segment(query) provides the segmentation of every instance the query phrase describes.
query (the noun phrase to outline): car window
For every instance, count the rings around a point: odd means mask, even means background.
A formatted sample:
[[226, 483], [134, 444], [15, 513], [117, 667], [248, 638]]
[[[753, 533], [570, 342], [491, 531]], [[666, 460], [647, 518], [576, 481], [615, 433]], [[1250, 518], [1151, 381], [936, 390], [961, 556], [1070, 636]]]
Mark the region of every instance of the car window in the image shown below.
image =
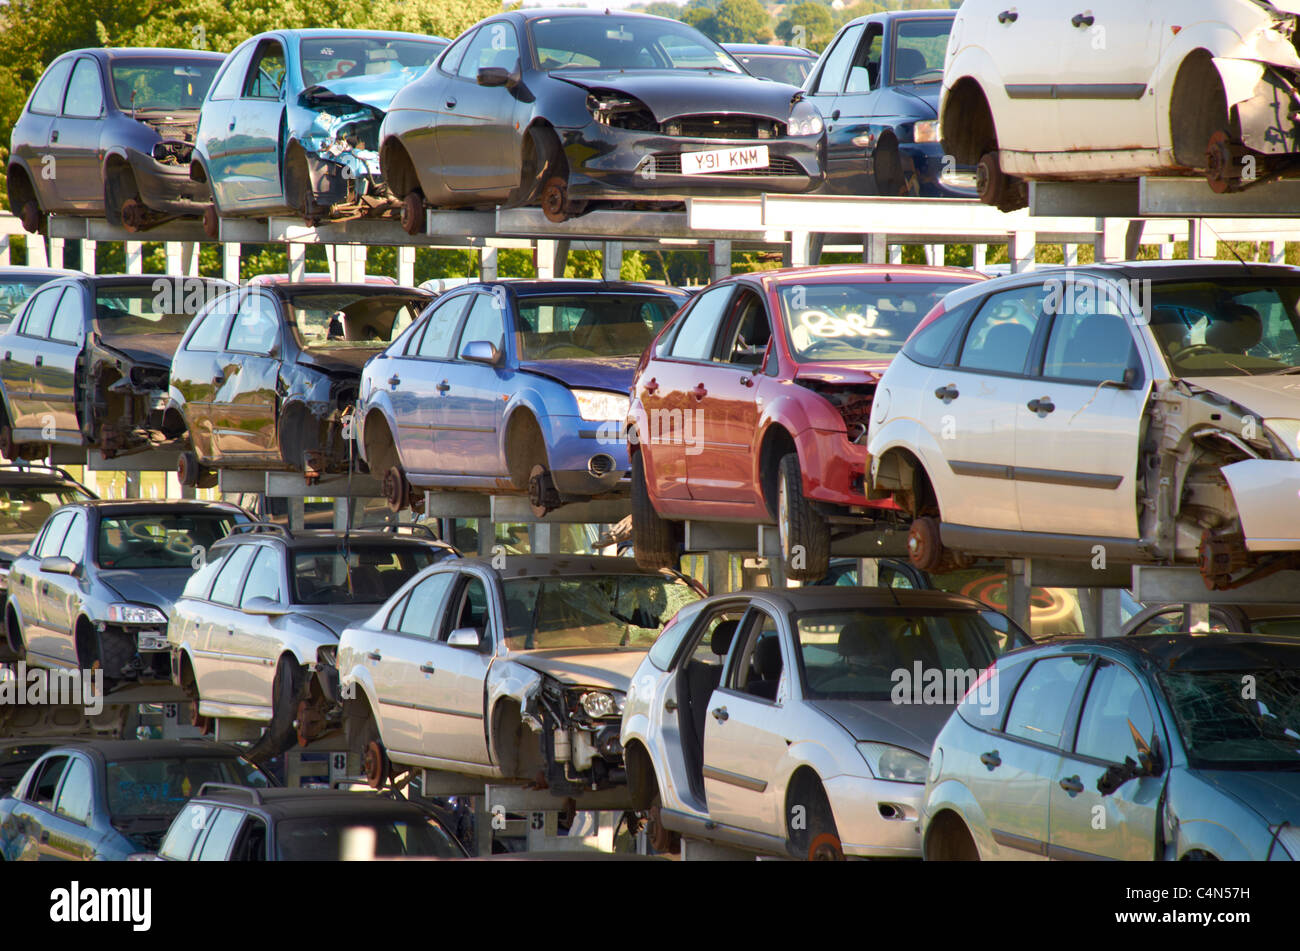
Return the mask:
[[504, 349], [503, 313], [497, 296], [492, 294], [477, 294], [464, 324], [456, 351], [457, 355], [461, 354], [469, 343], [479, 341], [487, 341], [493, 344], [500, 350]]
[[158, 852], [160, 857], [174, 861], [188, 861], [194, 846], [201, 834], [207, 827], [213, 807], [199, 803], [192, 803], [184, 808], [175, 818], [171, 824]]
[[82, 333], [84, 316], [82, 294], [76, 287], [68, 287], [56, 307], [48, 335], [51, 340], [75, 344], [79, 341]]
[[229, 350], [261, 355], [268, 355], [279, 335], [279, 322], [274, 302], [263, 294], [255, 293], [249, 295], [241, 304], [234, 321], [227, 345]]
[[660, 636], [656, 639], [647, 652], [647, 659], [657, 668], [663, 671], [669, 670], [673, 658], [676, 654], [684, 638], [694, 626], [693, 622], [696, 618], [692, 612], [690, 618], [683, 618], [680, 611], [664, 628]]
[[65, 288], [56, 287], [48, 291], [39, 293], [33, 297], [26, 308], [20, 330], [21, 334], [32, 337], [43, 338], [47, 336], [55, 309]]
[[732, 309], [733, 317], [728, 326], [727, 336], [722, 349], [722, 359], [732, 364], [757, 369], [763, 362], [771, 335], [771, 326], [766, 309], [759, 295], [744, 288], [738, 295], [738, 301]]
[[862, 41], [858, 45], [849, 68], [845, 93], [865, 93], [880, 86], [880, 72], [883, 44], [881, 27], [877, 24], [870, 24]]
[[506, 21], [496, 21], [483, 25], [468, 46], [457, 70], [457, 76], [475, 82], [479, 69], [493, 67], [513, 71], [518, 64], [519, 52], [517, 36], [513, 25]]
[[240, 601], [241, 607], [247, 606], [254, 597], [264, 597], [281, 604], [283, 600], [280, 581], [281, 576], [280, 559], [276, 551], [270, 547], [262, 545], [258, 547]]
[[98, 64], [92, 58], [84, 57], [77, 60], [71, 76], [64, 102], [63, 114], [68, 117], [79, 118], [99, 118], [104, 112], [103, 84]]
[[52, 517], [45, 530], [36, 553], [37, 558], [44, 558], [57, 555], [61, 548], [66, 535], [68, 526], [74, 516], [71, 510], [58, 513]]
[[858, 24], [849, 27], [842, 33], [829, 53], [825, 54], [825, 63], [812, 90], [813, 94], [834, 94], [844, 88], [847, 69], [864, 28], [864, 24]]
[[59, 555], [66, 557], [79, 564], [84, 562], [86, 546], [87, 520], [84, 510], [77, 510], [75, 514], [59, 550]]
[[507, 643], [511, 650], [563, 648], [605, 648], [628, 647], [648, 649], [664, 628], [682, 607], [699, 599], [699, 594], [688, 583], [666, 574], [613, 573], [602, 575], [586, 574], [572, 577], [512, 578], [503, 583]]
[[1005, 729], [1007, 734], [1051, 746], [1058, 745], [1075, 688], [1090, 658], [1085, 655], [1048, 657], [1035, 663], [1025, 676], [1013, 698]]
[[901, 351], [916, 362], [926, 366], [937, 366], [945, 353], [953, 335], [971, 314], [978, 301], [973, 299], [952, 309], [926, 316], [910, 336]]
[[439, 70], [453, 76], [459, 67], [469, 45], [473, 40], [476, 32], [471, 29], [453, 43], [439, 62]]
[[59, 792], [55, 810], [58, 815], [83, 824], [87, 823], [91, 816], [93, 800], [93, 778], [90, 766], [85, 760], [71, 757], [66, 772], [66, 777]]
[[201, 861], [224, 861], [230, 853], [231, 847], [239, 831], [246, 814], [241, 811], [232, 809], [217, 809], [216, 814], [207, 821], [208, 832], [201, 845], [196, 860]]
[[514, 328], [515, 351], [519, 362], [550, 359], [586, 359], [595, 357], [640, 356], [678, 308], [676, 298], [658, 294], [619, 294], [603, 291], [577, 292], [554, 296], [522, 295], [516, 301]]
[[47, 115], [55, 115], [59, 113], [68, 79], [74, 63], [74, 59], [70, 58], [56, 63], [46, 72], [32, 95], [29, 112]]
[[209, 98], [214, 101], [234, 99], [239, 95], [250, 59], [258, 45], [250, 43], [242, 47], [227, 59], [211, 90]]
[[891, 59], [890, 84], [905, 84], [936, 83], [941, 81], [947, 45], [953, 21], [948, 18], [920, 18], [902, 20], [897, 23]]
[[266, 861], [267, 830], [265, 822], [259, 818], [250, 816], [243, 826], [240, 834], [235, 843], [233, 851], [230, 856], [230, 862]]
[[988, 298], [968, 329], [957, 364], [965, 369], [1013, 374], [1023, 374], [1035, 329], [1042, 315], [1042, 305], [1047, 292], [1040, 284], [992, 295]]
[[776, 623], [768, 613], [754, 610], [744, 624], [745, 641], [736, 652], [727, 676], [728, 686], [743, 693], [770, 701], [776, 701], [782, 694], [784, 665]]
[[208, 559], [200, 560], [199, 567], [188, 580], [183, 590], [183, 596], [190, 598], [206, 599], [212, 587], [213, 581], [223, 565], [225, 557], [229, 554], [229, 548]]
[[469, 575], [466, 579], [453, 605], [453, 609], [448, 612], [444, 621], [439, 639], [445, 641], [455, 629], [472, 628], [480, 632], [482, 647], [487, 647], [491, 641], [490, 616], [486, 586], [480, 577]]
[[226, 559], [218, 574], [209, 599], [215, 603], [233, 606], [237, 600], [244, 571], [255, 555], [255, 545], [241, 545]]
[[407, 350], [425, 358], [444, 359], [449, 358], [456, 328], [472, 295], [462, 295], [437, 305], [426, 321], [421, 336], [412, 338], [412, 344]]
[[100, 516], [95, 551], [96, 562], [102, 567], [122, 569], [175, 568], [192, 569], [201, 551], [205, 552], [216, 542], [225, 537], [240, 518], [229, 512], [188, 512], [175, 510]]
[[1139, 365], [1137, 351], [1126, 321], [1123, 317], [1111, 314], [1085, 314], [1072, 313], [1055, 315], [1048, 338], [1042, 377], [1096, 384], [1106, 381], [1123, 383], [1127, 372], [1130, 379], [1136, 379]]
[[34, 781], [27, 789], [26, 800], [44, 808], [52, 810], [58, 785], [68, 761], [68, 756], [55, 756], [48, 759], [41, 765], [40, 770]]
[[274, 40], [264, 40], [258, 47], [249, 71], [243, 90], [243, 98], [270, 99], [278, 99], [286, 70], [285, 55], [280, 43]]
[[[742, 606], [717, 612], [703, 624], [699, 638], [693, 646], [687, 662], [695, 664], [702, 664], [711, 668], [720, 668], [725, 658], [745, 610]], [[715, 681], [720, 681], [720, 675]]]
[[189, 339], [185, 349], [192, 351], [207, 352], [220, 350], [225, 339], [228, 323], [232, 315], [232, 308], [228, 305], [233, 303], [234, 295], [230, 295], [217, 303], [212, 310], [202, 317], [194, 332]]
[[731, 283], [704, 292], [698, 297], [675, 333], [671, 348], [671, 355], [678, 358], [694, 360], [708, 360], [714, 352], [719, 325], [727, 311], [727, 304], [735, 288]]
[[401, 618], [390, 619], [389, 628], [401, 633], [433, 639], [434, 635], [434, 626], [440, 616], [447, 594], [456, 578], [455, 572], [440, 572], [432, 575], [418, 584], [404, 601]]
[[345, 544], [341, 538], [335, 547], [299, 548], [292, 553], [291, 578], [293, 602], [301, 604], [382, 604], [394, 595], [411, 578], [435, 560], [431, 550], [421, 545]]
[[1154, 731], [1154, 722], [1145, 698], [1137, 679], [1121, 665], [1102, 661], [1097, 668], [1084, 703], [1075, 744], [1075, 753], [1122, 765], [1128, 757], [1140, 763], [1139, 754], [1146, 751]]

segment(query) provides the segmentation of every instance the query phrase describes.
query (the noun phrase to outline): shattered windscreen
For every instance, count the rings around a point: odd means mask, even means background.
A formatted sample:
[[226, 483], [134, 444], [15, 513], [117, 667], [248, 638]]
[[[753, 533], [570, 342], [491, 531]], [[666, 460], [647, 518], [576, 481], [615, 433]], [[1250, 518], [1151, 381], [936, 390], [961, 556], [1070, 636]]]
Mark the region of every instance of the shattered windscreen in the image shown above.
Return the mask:
[[888, 358], [897, 353], [920, 321], [941, 298], [961, 285], [952, 283], [933, 284], [874, 281], [870, 282], [791, 284], [780, 287], [779, 296], [793, 354], [799, 362], [841, 361], [868, 358]]
[[1300, 281], [1240, 279], [1154, 284], [1150, 291], [1150, 301], [1143, 304], [1152, 332], [1174, 376], [1224, 376], [1265, 374], [1293, 370], [1300, 362], [1300, 341], [1297, 330]]
[[1300, 769], [1300, 669], [1275, 669], [1252, 671], [1175, 671], [1160, 673], [1159, 680], [1170, 703], [1191, 764], [1196, 768], [1266, 769]]
[[616, 574], [558, 578], [530, 578], [505, 581], [507, 643], [510, 650], [630, 647], [648, 649], [677, 610], [701, 597], [687, 582], [667, 576]]

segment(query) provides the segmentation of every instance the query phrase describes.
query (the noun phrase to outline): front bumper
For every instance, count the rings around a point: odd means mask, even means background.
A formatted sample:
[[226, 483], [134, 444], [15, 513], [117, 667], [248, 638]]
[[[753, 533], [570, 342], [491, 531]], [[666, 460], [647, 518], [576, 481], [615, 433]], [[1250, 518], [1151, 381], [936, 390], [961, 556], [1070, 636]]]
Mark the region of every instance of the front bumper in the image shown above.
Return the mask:
[[868, 499], [866, 475], [870, 466], [870, 456], [864, 444], [856, 444], [849, 441], [845, 432], [811, 429], [803, 432], [796, 439], [804, 481], [804, 494], [812, 501], [838, 506], [853, 507], [888, 508], [893, 505]]
[[162, 164], [151, 155], [135, 150], [128, 150], [127, 156], [143, 203], [152, 210], [166, 214], [201, 216], [210, 200], [208, 184], [193, 181], [190, 177], [189, 164]]
[[919, 814], [925, 786], [921, 784], [894, 782], [859, 776], [842, 775], [822, 781], [829, 800], [844, 853], [851, 856], [920, 858], [922, 853]]
[[612, 493], [625, 494], [629, 486], [629, 463], [624, 425], [618, 421], [597, 422], [570, 416], [550, 418], [550, 438], [547, 446], [548, 460], [556, 489], [567, 501]]

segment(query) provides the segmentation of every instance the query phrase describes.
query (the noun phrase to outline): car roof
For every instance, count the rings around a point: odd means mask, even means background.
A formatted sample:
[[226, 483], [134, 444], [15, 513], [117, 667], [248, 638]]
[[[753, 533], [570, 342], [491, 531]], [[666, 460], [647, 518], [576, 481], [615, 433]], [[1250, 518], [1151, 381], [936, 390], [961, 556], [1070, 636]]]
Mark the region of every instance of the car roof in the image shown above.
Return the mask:
[[85, 499], [70, 503], [66, 507], [84, 507], [95, 511], [102, 516], [108, 515], [146, 514], [152, 511], [161, 513], [178, 512], [204, 512], [238, 514], [248, 515], [245, 511], [232, 503], [225, 502], [194, 500], [138, 499]]
[[250, 38], [254, 39], [274, 35], [278, 35], [305, 39], [318, 38], [355, 38], [378, 37], [410, 39], [428, 42], [448, 42], [445, 38], [433, 35], [391, 30], [359, 30], [355, 29], [307, 28], [297, 29], [285, 28], [265, 31]]
[[734, 54], [769, 54], [782, 55], [800, 58], [817, 58], [817, 54], [805, 48], [774, 44], [732, 43], [723, 43], [721, 47]]
[[913, 19], [954, 18], [958, 11], [954, 9], [921, 9], [917, 10], [907, 10], [879, 11], [852, 19], [840, 27], [840, 31], [852, 25], [869, 21]]
[[94, 754], [111, 761], [128, 761], [186, 757], [242, 757], [242, 751], [232, 746], [207, 740], [121, 740], [75, 739], [63, 742], [46, 752], [59, 752], [77, 750]]
[[76, 480], [70, 473], [61, 468], [40, 465], [28, 466], [11, 463], [0, 463], [0, 485], [43, 486], [55, 487], [66, 486], [74, 487], [89, 493], [89, 489]]
[[74, 269], [46, 268], [19, 266], [0, 267], [0, 280], [18, 280], [28, 276], [42, 278], [48, 281], [60, 278], [69, 278], [85, 276], [85, 272]]
[[810, 586], [799, 588], [785, 589], [781, 588], [749, 589], [715, 596], [712, 600], [759, 597], [785, 600], [795, 612], [826, 610], [889, 609], [932, 611], [948, 610], [977, 611], [995, 610], [984, 603], [962, 595], [935, 589], [904, 589], [887, 587], [835, 586]]
[[564, 577], [586, 574], [618, 574], [666, 577], [672, 576], [665, 570], [647, 569], [639, 567], [633, 558], [606, 556], [593, 556], [574, 554], [534, 555], [520, 555], [510, 554], [505, 557], [505, 568], [499, 569], [493, 565], [494, 557], [477, 557], [457, 559], [455, 565], [475, 565], [492, 570], [504, 578], [537, 577], [551, 576]]
[[434, 295], [419, 288], [393, 284], [362, 283], [358, 282], [290, 281], [275, 280], [258, 283], [250, 286], [260, 288], [281, 297], [301, 291], [318, 293], [325, 292], [355, 293], [359, 296], [381, 297], [390, 296], [408, 296], [432, 299]]
[[1277, 666], [1295, 667], [1300, 665], [1300, 643], [1294, 638], [1238, 633], [1163, 633], [1110, 638], [1071, 639], [1039, 645], [1033, 653], [1055, 650], [1066, 652], [1098, 647], [1148, 661], [1165, 670], [1257, 670]]
[[310, 788], [278, 788], [247, 787], [248, 791], [241, 789], [209, 789], [192, 798], [191, 803], [206, 803], [237, 806], [255, 810], [278, 819], [364, 812], [373, 815], [423, 817], [429, 815], [421, 806], [408, 800], [362, 790]]
[[557, 294], [576, 293], [641, 294], [656, 293], [668, 296], [681, 296], [684, 292], [674, 287], [638, 282], [604, 281], [597, 279], [570, 279], [556, 280], [515, 280], [480, 282], [451, 289], [448, 294], [475, 288], [501, 286], [517, 296], [543, 295], [552, 296]]
[[225, 59], [226, 54], [218, 51], [176, 48], [122, 47], [86, 48], [67, 52], [64, 56], [81, 55], [90, 55], [100, 60], [123, 59], [211, 59], [218, 62]]
[[843, 264], [794, 267], [734, 274], [722, 280], [746, 280], [768, 284], [781, 284], [794, 282], [823, 283], [849, 278], [857, 278], [865, 282], [907, 281], [912, 282], [923, 280], [942, 282], [984, 282], [986, 277], [968, 268], [918, 265], [874, 264]]
[[980, 294], [989, 293], [1007, 287], [1038, 283], [1047, 280], [1069, 280], [1073, 275], [1110, 279], [1195, 280], [1237, 278], [1262, 280], [1300, 277], [1300, 268], [1291, 265], [1211, 261], [1155, 260], [1089, 264], [1013, 273], [992, 278], [980, 288]]
[[134, 275], [122, 274], [110, 275], [73, 273], [70, 278], [98, 286], [106, 286], [152, 284], [160, 280], [171, 282], [186, 282], [197, 281], [217, 285], [227, 285], [234, 289], [235, 285], [221, 278], [155, 274], [140, 274]]
[[332, 547], [342, 547], [345, 543], [358, 544], [375, 544], [408, 546], [417, 545], [424, 547], [443, 544], [432, 538], [413, 535], [406, 535], [375, 529], [353, 529], [345, 535], [337, 531], [320, 529], [302, 530], [291, 530], [275, 523], [253, 523], [259, 527], [253, 530], [237, 531], [218, 540], [213, 544], [231, 546], [267, 538], [275, 538], [290, 548], [320, 548], [323, 542]]

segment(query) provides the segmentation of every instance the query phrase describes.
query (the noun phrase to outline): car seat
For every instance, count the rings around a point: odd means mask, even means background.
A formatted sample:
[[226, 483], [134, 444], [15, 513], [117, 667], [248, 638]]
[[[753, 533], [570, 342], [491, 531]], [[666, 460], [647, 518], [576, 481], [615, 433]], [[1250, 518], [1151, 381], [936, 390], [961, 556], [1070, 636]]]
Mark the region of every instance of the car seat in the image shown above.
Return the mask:
[[1017, 372], [1021, 370], [1032, 339], [1032, 332], [1020, 323], [1007, 322], [995, 325], [988, 329], [982, 346], [977, 353], [970, 354], [975, 358], [974, 362], [963, 360], [963, 365], [976, 368]]
[[910, 48], [900, 48], [895, 50], [894, 76], [896, 81], [907, 81], [928, 70], [928, 63], [923, 53], [916, 49]]
[[770, 701], [775, 701], [783, 666], [779, 641], [775, 634], [761, 636], [755, 647], [752, 663], [759, 679], [749, 681], [746, 686], [746, 692]]
[[1152, 332], [1163, 351], [1167, 354], [1173, 355], [1186, 347], [1187, 326], [1177, 309], [1170, 307], [1155, 307], [1152, 311], [1149, 323]]
[[[1070, 377], [1094, 381], [1110, 380], [1122, 383], [1132, 355], [1132, 341], [1124, 318], [1111, 315], [1097, 315], [1078, 321], [1066, 352], [1070, 359], [1067, 365], [1074, 370]], [[1117, 362], [1116, 357], [1123, 353], [1123, 362]]]

